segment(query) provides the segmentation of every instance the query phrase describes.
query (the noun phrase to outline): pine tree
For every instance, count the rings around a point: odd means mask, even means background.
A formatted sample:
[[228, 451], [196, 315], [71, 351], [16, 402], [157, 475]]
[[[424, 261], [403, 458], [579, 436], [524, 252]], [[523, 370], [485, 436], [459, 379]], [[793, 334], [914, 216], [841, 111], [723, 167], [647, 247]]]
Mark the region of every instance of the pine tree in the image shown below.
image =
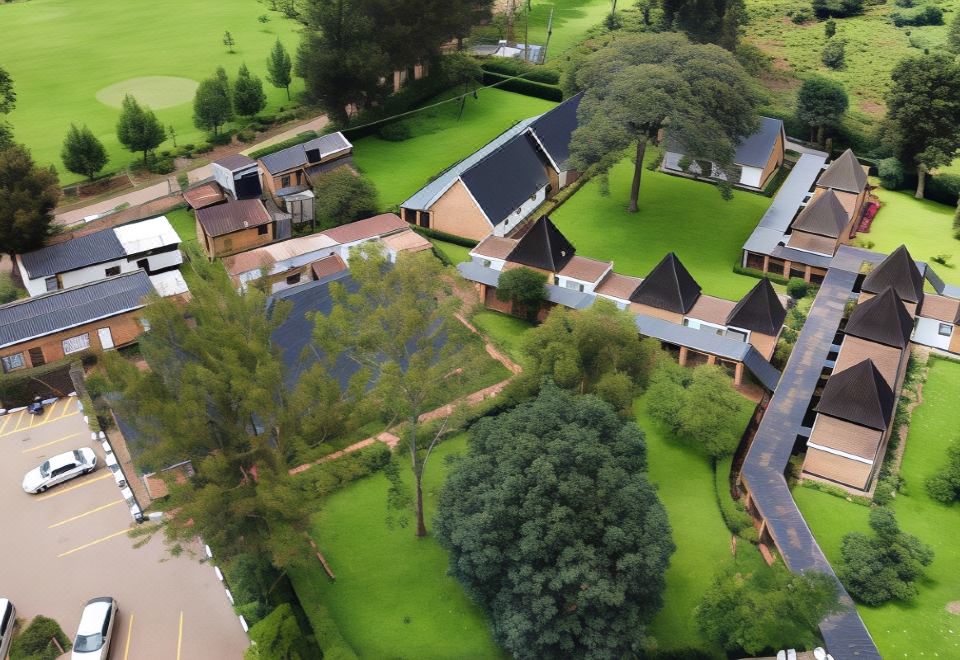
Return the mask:
[[92, 181], [100, 170], [106, 165], [108, 158], [106, 151], [103, 145], [85, 124], [81, 129], [71, 123], [61, 151], [61, 158], [67, 170], [74, 173], [83, 175]]
[[246, 65], [242, 64], [238, 72], [233, 91], [233, 104], [237, 114], [246, 117], [251, 117], [261, 111], [266, 105], [266, 99], [261, 80], [250, 72]]
[[292, 81], [292, 61], [290, 56], [278, 38], [267, 60], [267, 80], [275, 87], [285, 89], [289, 100], [290, 96], [289, 87]]
[[3, 252], [12, 255], [36, 249], [42, 246], [45, 239], [49, 234], [53, 217], [52, 212], [59, 200], [60, 193], [57, 175], [53, 168], [42, 168], [35, 164], [28, 149], [21, 145], [16, 144], [0, 150], [0, 245]]
[[134, 97], [126, 95], [123, 101], [120, 117], [117, 126], [117, 133], [118, 139], [130, 152], [142, 152], [144, 163], [146, 163], [148, 153], [160, 145], [166, 138], [165, 130], [150, 108], [140, 106]]

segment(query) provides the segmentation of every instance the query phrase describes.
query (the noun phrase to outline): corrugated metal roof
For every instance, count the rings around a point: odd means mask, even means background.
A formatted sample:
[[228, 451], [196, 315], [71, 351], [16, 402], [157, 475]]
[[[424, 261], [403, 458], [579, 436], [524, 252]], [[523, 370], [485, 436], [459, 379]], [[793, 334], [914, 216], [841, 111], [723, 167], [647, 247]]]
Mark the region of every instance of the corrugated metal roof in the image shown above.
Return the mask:
[[109, 228], [19, 255], [19, 259], [31, 279], [50, 276], [125, 257], [126, 253], [112, 228]]
[[245, 155], [240, 153], [237, 153], [223, 157], [214, 161], [213, 164], [218, 165], [232, 172], [234, 171], [241, 170], [256, 164], [256, 161]]
[[734, 158], [734, 163], [745, 166], [764, 168], [770, 159], [778, 139], [783, 133], [783, 124], [782, 120], [766, 117], [761, 117], [760, 127], [758, 131], [742, 140], [737, 146]]
[[551, 302], [575, 309], [583, 309], [591, 306], [596, 298], [592, 294], [550, 284], [545, 285], [546, 293], [546, 299]]
[[113, 230], [128, 256], [140, 254], [148, 251], [179, 244], [180, 238], [166, 217], [161, 215], [157, 217], [116, 227]]
[[17, 344], [31, 338], [50, 334], [87, 323], [97, 319], [106, 318], [143, 306], [143, 298], [154, 291], [151, 281], [142, 269], [133, 272], [62, 290], [14, 302], [0, 307], [0, 347]]
[[208, 236], [215, 237], [252, 227], [256, 227], [273, 221], [260, 199], [244, 199], [196, 210], [196, 218]]
[[465, 279], [487, 285], [496, 287], [498, 283], [500, 272], [491, 268], [486, 267], [476, 261], [463, 262], [456, 265], [457, 270]]
[[409, 228], [409, 225], [394, 213], [384, 213], [372, 217], [338, 226], [327, 230], [321, 233], [337, 243], [344, 244], [368, 239]]
[[309, 161], [307, 151], [317, 150], [319, 156], [318, 160], [342, 150], [352, 148], [351, 143], [339, 132], [321, 136], [301, 144], [295, 145], [268, 155], [263, 156], [260, 160], [267, 171], [272, 174], [276, 174], [307, 165]]

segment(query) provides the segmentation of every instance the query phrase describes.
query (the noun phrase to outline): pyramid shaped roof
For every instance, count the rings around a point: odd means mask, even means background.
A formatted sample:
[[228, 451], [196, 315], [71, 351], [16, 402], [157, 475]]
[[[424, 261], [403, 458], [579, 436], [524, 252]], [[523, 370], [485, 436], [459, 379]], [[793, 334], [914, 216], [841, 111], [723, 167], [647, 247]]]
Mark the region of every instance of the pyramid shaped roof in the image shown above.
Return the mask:
[[901, 245], [889, 255], [866, 276], [862, 285], [861, 290], [869, 293], [878, 294], [891, 285], [903, 301], [914, 303], [918, 303], [922, 300], [923, 292], [923, 277], [905, 246]]
[[872, 360], [867, 359], [829, 377], [816, 410], [820, 413], [873, 429], [884, 431], [890, 423], [895, 403], [895, 395], [874, 364]]
[[673, 252], [669, 252], [641, 283], [631, 297], [631, 301], [682, 314], [686, 314], [693, 306], [700, 295], [701, 288]]
[[867, 175], [857, 160], [851, 149], [847, 149], [843, 154], [834, 160], [821, 175], [817, 182], [817, 186], [858, 194], [863, 191], [867, 184]]
[[741, 299], [727, 317], [726, 324], [772, 336], [776, 336], [784, 322], [786, 311], [784, 307], [767, 278], [763, 278]]
[[575, 253], [575, 248], [545, 214], [539, 218], [522, 237], [507, 257], [508, 261], [556, 273], [560, 271], [571, 260]]
[[855, 307], [845, 328], [844, 333], [867, 340], [903, 349], [909, 344], [914, 322], [905, 306], [893, 287], [889, 286], [879, 294]]
[[792, 229], [836, 239], [840, 237], [849, 221], [849, 216], [834, 191], [830, 189], [814, 198], [799, 214], [792, 224]]

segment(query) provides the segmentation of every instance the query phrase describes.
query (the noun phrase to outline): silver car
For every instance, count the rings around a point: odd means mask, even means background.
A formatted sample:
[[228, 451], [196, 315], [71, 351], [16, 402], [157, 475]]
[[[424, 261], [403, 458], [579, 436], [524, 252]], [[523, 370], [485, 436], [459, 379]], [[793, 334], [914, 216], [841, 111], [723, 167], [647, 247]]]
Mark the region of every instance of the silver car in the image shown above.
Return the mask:
[[105, 660], [109, 657], [110, 644], [118, 610], [116, 601], [111, 597], [99, 597], [89, 600], [85, 605], [73, 646], [72, 655], [72, 660]]
[[25, 475], [22, 484], [23, 489], [28, 493], [37, 493], [42, 492], [53, 486], [78, 476], [92, 472], [97, 466], [97, 457], [92, 449], [84, 447], [79, 449], [57, 455], [52, 457]]

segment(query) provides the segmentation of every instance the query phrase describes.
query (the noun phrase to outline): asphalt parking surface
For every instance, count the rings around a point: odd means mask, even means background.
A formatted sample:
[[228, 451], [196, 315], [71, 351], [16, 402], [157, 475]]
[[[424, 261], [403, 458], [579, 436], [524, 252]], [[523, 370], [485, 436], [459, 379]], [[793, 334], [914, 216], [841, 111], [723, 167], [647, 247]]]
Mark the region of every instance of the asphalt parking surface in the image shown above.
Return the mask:
[[[159, 535], [139, 549], [127, 534], [134, 524], [97, 442], [93, 440], [74, 399], [64, 399], [48, 407], [42, 417], [21, 412], [0, 417], [0, 558], [0, 597], [9, 598], [16, 608], [18, 618], [29, 619], [39, 614], [57, 619], [68, 638], [74, 636], [84, 602], [96, 596], [113, 596], [120, 606], [109, 657], [113, 660], [240, 659], [249, 643], [210, 563], [200, 563], [196, 557], [171, 557]], [[76, 478], [38, 495], [28, 495], [20, 487], [24, 474], [52, 455], [86, 446], [95, 448], [99, 465], [94, 473]]]

